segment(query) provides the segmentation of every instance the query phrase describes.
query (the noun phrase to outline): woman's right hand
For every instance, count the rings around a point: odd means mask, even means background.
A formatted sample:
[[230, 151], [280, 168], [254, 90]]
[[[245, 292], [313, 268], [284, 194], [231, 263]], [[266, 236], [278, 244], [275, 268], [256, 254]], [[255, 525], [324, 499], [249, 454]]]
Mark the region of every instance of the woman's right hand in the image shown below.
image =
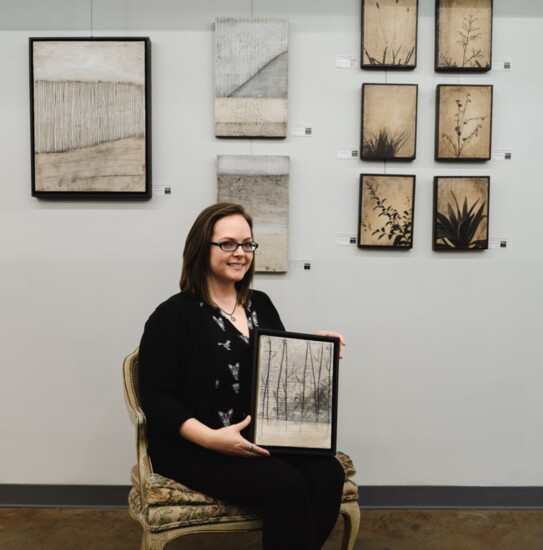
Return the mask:
[[217, 429], [212, 429], [200, 422], [194, 418], [189, 419], [182, 424], [180, 428], [180, 433], [182, 437], [192, 442], [214, 451], [233, 456], [237, 456], [251, 458], [270, 455], [269, 451], [250, 442], [241, 435], [241, 431], [245, 429], [251, 423], [251, 417], [247, 416], [243, 421], [233, 425]]

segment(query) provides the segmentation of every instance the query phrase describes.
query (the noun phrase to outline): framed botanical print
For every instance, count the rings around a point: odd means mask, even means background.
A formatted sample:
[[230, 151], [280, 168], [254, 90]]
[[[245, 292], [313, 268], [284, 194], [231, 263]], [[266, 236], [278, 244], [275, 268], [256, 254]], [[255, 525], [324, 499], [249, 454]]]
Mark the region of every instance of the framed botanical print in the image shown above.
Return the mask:
[[411, 70], [416, 67], [417, 55], [418, 0], [361, 0], [362, 28], [361, 63], [361, 69], [402, 70]]
[[339, 339], [311, 334], [278, 331], [258, 328], [255, 333], [253, 380], [253, 398], [251, 432], [251, 441], [274, 452], [294, 452], [334, 454], [336, 449], [339, 346]]
[[441, 72], [485, 72], [491, 70], [492, 60], [492, 34], [493, 0], [436, 0], [436, 11], [435, 70]]
[[490, 178], [486, 176], [463, 177], [449, 176], [434, 177], [433, 249], [440, 251], [464, 251], [483, 250], [488, 248], [488, 229]]
[[32, 168], [32, 196], [46, 199], [147, 199], [151, 197], [151, 122], [150, 39], [137, 37], [121, 38], [30, 38], [29, 48], [30, 58], [31, 156]]
[[361, 174], [360, 179], [358, 242], [358, 248], [409, 249], [413, 247], [413, 235], [415, 180], [415, 175], [387, 175]]
[[362, 111], [360, 156], [362, 160], [399, 161], [407, 161], [415, 159], [416, 153], [416, 138], [418, 86], [414, 84], [366, 84], [362, 84]]
[[438, 85], [436, 96], [436, 119], [435, 160], [440, 161], [485, 161], [491, 158], [492, 113], [493, 93], [493, 85]]

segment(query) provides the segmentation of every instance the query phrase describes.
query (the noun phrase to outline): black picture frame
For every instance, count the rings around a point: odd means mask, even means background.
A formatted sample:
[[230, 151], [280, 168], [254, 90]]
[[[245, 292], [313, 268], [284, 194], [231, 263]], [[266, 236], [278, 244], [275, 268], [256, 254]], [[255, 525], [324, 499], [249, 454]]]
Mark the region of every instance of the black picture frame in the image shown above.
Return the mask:
[[147, 37], [29, 37], [29, 46], [31, 149], [31, 195], [40, 199], [134, 200], [146, 200], [152, 197], [151, 131], [151, 40]]
[[475, 162], [491, 160], [492, 140], [493, 94], [493, 85], [459, 85], [439, 84], [436, 90], [436, 121], [435, 144], [435, 160], [451, 162]]
[[393, 249], [406, 250], [413, 248], [414, 213], [416, 176], [401, 174], [360, 174], [358, 232], [357, 247], [362, 248]]
[[436, 0], [435, 7], [435, 72], [450, 72], [479, 73], [491, 70], [492, 62], [493, 0]]
[[253, 369], [252, 420], [250, 427], [250, 440], [274, 453], [281, 452], [290, 453], [335, 454], [337, 435], [338, 372], [340, 343], [338, 338], [317, 335], [257, 328], [255, 334]]
[[374, 161], [410, 161], [416, 158], [418, 84], [398, 84], [364, 83], [362, 89], [361, 135], [360, 154], [361, 160]]
[[490, 176], [434, 176], [433, 217], [433, 225], [432, 248], [436, 251], [479, 251], [488, 249], [489, 221]]
[[361, 68], [369, 70], [414, 70], [417, 65], [418, 17], [418, 0], [361, 0]]

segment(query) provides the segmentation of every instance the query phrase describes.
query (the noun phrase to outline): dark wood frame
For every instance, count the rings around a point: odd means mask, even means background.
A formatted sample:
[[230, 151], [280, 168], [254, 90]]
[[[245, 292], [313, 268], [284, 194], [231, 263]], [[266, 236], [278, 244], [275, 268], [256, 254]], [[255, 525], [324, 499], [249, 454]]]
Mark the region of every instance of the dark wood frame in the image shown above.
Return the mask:
[[478, 73], [491, 71], [492, 65], [492, 54], [493, 24], [493, 0], [488, 0], [490, 3], [490, 41], [489, 39], [490, 49], [488, 59], [488, 66], [476, 67], [451, 67], [443, 65], [440, 65], [439, 61], [441, 53], [439, 49], [439, 41], [441, 26], [443, 23], [440, 16], [442, 0], [435, 0], [435, 55], [434, 64], [436, 72], [453, 72]]
[[[432, 250], [442, 252], [469, 252], [480, 251], [488, 249], [489, 231], [490, 199], [490, 176], [466, 176], [463, 175], [459, 176], [434, 176], [434, 182], [433, 205], [432, 232]], [[475, 248], [465, 247], [442, 247], [437, 244], [437, 216], [439, 181], [450, 179], [477, 179], [486, 180], [487, 190], [487, 202], [486, 206], [487, 214], [486, 216], [487, 220], [486, 239], [483, 239], [484, 243], [482, 247]], [[473, 205], [467, 205], [467, 212], [470, 213], [470, 209], [475, 208]], [[458, 207], [464, 210], [464, 203], [460, 201]], [[468, 229], [464, 223], [464, 231]], [[475, 213], [471, 210], [471, 214]]]
[[[30, 37], [29, 43], [30, 103], [31, 145], [31, 158], [32, 196], [42, 199], [97, 200], [146, 200], [152, 197], [152, 158], [151, 135], [151, 40], [147, 37]], [[61, 191], [57, 192], [40, 190], [36, 190], [35, 155], [35, 126], [34, 103], [34, 42], [66, 42], [68, 47], [70, 42], [144, 42], [144, 66], [145, 82], [144, 86], [145, 110], [145, 191], [140, 191]]]
[[365, 18], [365, 9], [367, 4], [375, 5], [375, 0], [361, 0], [361, 56], [360, 61], [362, 69], [373, 70], [398, 70], [402, 71], [415, 69], [417, 65], [418, 43], [418, 10], [419, 0], [415, 0], [416, 5], [415, 8], [416, 12], [415, 19], [415, 32], [414, 63], [404, 65], [388, 63], [385, 64], [373, 63], [365, 61], [365, 53], [366, 49], [364, 28]]
[[[457, 162], [484, 162], [491, 159], [492, 143], [492, 130], [493, 108], [493, 85], [463, 84], [439, 84], [436, 89], [436, 99], [435, 152], [434, 157], [436, 161]], [[441, 114], [440, 102], [441, 100], [441, 90], [447, 87], [476, 88], [490, 88], [490, 109], [489, 138], [489, 142], [487, 154], [483, 157], [466, 157], [444, 156], [439, 156], [439, 143], [442, 136], [442, 130], [440, 130]]]
[[[249, 428], [249, 439], [256, 444], [264, 447], [274, 453], [280, 452], [291, 453], [329, 454], [334, 455], [336, 451], [337, 429], [338, 378], [339, 370], [339, 357], [340, 345], [339, 338], [317, 335], [257, 328], [254, 335], [253, 378], [253, 385], [251, 409], [252, 413], [252, 421]], [[331, 367], [332, 388], [330, 390], [331, 405], [330, 410], [331, 417], [330, 426], [330, 446], [326, 448], [319, 448], [297, 445], [295, 439], [296, 433], [293, 437], [292, 445], [268, 445], [258, 437], [260, 418], [258, 411], [258, 399], [260, 384], [260, 359], [261, 341], [263, 336], [270, 336], [280, 340], [287, 338], [311, 342], [320, 342], [332, 344], [333, 348]]]
[[[382, 249], [391, 250], [410, 250], [413, 246], [414, 231], [415, 199], [416, 176], [411, 174], [373, 174], [365, 173], [360, 175], [359, 192], [359, 200], [358, 231], [357, 244], [358, 248]], [[387, 178], [394, 178], [398, 177], [407, 178], [411, 178], [412, 182], [412, 202], [411, 225], [411, 237], [409, 246], [391, 245], [384, 245], [362, 244], [362, 214], [364, 195], [364, 180], [366, 177]], [[386, 237], [386, 233], [382, 234]]]
[[[373, 161], [381, 161], [402, 162], [414, 160], [416, 158], [417, 140], [418, 103], [418, 84], [394, 83], [363, 83], [362, 87], [361, 118], [360, 160]], [[413, 124], [414, 138], [414, 144], [413, 155], [406, 157], [388, 156], [384, 155], [374, 156], [369, 156], [364, 153], [364, 124], [366, 116], [367, 116], [364, 111], [364, 103], [366, 87], [378, 87], [376, 86], [392, 87], [414, 87], [416, 91], [415, 98], [415, 119]]]

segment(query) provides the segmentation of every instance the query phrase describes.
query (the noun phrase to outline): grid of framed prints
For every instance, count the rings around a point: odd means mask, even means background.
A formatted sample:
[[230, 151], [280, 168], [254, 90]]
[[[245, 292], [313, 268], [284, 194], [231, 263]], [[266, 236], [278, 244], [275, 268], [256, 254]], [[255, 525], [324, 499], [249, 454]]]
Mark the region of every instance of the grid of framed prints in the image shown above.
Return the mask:
[[253, 420], [250, 426], [250, 440], [259, 446], [263, 446], [272, 452], [289, 452], [321, 454], [335, 454], [337, 434], [337, 410], [338, 388], [339, 338], [257, 328], [255, 334], [253, 369], [252, 416]]

